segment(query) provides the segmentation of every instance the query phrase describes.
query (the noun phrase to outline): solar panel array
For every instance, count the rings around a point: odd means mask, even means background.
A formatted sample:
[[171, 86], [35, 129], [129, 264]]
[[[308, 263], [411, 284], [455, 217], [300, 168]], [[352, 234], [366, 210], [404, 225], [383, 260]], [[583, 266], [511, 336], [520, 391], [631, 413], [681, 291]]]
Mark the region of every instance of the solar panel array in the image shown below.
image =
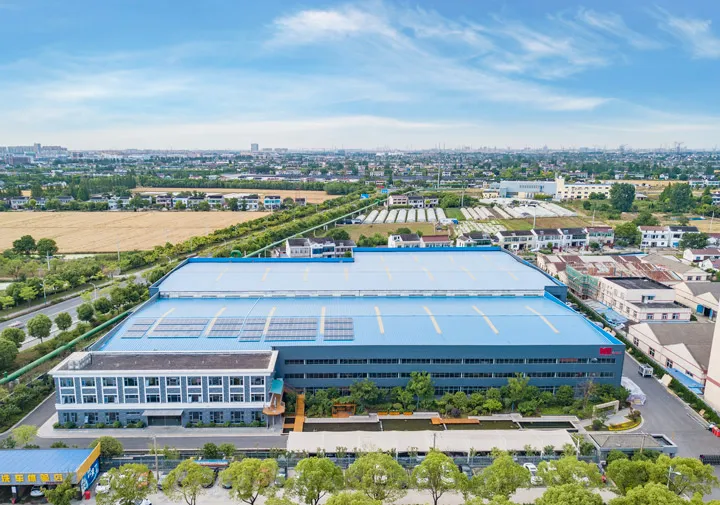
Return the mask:
[[243, 318], [218, 318], [212, 326], [207, 334], [208, 337], [221, 338], [234, 338], [238, 336], [243, 326]]
[[315, 340], [317, 336], [318, 324], [317, 318], [294, 318], [279, 317], [272, 318], [267, 332], [265, 336], [266, 341], [271, 340], [281, 341], [282, 340]]
[[244, 320], [244, 325], [238, 339], [240, 341], [259, 341], [261, 340], [266, 322], [266, 318], [249, 317]]
[[149, 334], [149, 337], [192, 337], [190, 338], [200, 337], [209, 321], [207, 318], [166, 318], [161, 320]]
[[123, 338], [141, 338], [152, 326], [155, 323], [156, 319], [142, 318], [138, 318], [133, 323], [126, 331], [123, 335]]
[[354, 323], [352, 318], [346, 317], [326, 317], [324, 325], [324, 340], [328, 341], [347, 341], [354, 340]]

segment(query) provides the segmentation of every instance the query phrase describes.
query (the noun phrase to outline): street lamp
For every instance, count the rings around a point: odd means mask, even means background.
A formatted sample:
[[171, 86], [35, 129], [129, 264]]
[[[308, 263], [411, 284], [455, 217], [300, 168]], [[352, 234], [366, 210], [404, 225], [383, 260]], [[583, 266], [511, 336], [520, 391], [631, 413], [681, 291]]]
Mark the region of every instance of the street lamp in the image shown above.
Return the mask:
[[94, 288], [94, 300], [97, 300], [97, 291], [98, 289], [96, 284], [91, 282], [89, 282]]
[[671, 481], [673, 475], [676, 476], [682, 476], [681, 472], [673, 471], [673, 466], [670, 466], [668, 470], [667, 485], [667, 489], [669, 489], [669, 485]]

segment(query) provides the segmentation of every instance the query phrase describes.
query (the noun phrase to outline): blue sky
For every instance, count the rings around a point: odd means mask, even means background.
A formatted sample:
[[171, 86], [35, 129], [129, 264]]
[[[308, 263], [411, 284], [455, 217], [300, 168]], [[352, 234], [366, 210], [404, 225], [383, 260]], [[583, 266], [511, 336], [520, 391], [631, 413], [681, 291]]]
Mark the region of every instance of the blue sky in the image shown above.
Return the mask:
[[608, 146], [657, 147], [679, 141], [696, 148], [714, 148], [720, 141], [720, 2], [715, 0], [675, 1], [536, 1], [456, 0], [408, 2], [249, 1], [81, 0], [0, 0], [0, 144], [59, 143], [76, 149], [129, 148], [248, 148], [250, 142], [277, 147], [423, 148], [436, 146]]

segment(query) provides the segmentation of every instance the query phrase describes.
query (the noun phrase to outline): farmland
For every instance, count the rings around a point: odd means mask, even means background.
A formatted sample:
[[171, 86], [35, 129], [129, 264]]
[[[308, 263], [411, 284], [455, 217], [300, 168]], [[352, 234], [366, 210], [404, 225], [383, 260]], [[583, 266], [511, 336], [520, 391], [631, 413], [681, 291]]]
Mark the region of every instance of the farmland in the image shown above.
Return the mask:
[[149, 249], [167, 242], [176, 243], [194, 236], [204, 235], [216, 229], [259, 218], [268, 212], [161, 212], [10, 212], [0, 213], [0, 250], [10, 248], [13, 241], [23, 235], [30, 234], [36, 239], [43, 238], [55, 239], [62, 253], [103, 252], [114, 252], [119, 250]]
[[383, 236], [386, 236], [390, 233], [395, 231], [399, 228], [408, 228], [413, 232], [419, 231], [425, 235], [432, 235], [435, 231], [435, 226], [430, 223], [382, 223], [380, 224], [373, 224], [351, 225], [343, 226], [342, 229], [347, 231], [351, 238], [356, 241], [359, 239], [360, 235], [370, 236], [378, 233]]
[[293, 198], [304, 197], [308, 203], [320, 203], [335, 198], [339, 195], [330, 195], [322, 191], [284, 190], [265, 190], [267, 189], [258, 190], [231, 188], [181, 188], [165, 187], [161, 188], [149, 187], [139, 187], [132, 190], [135, 193], [170, 193], [188, 191], [196, 191], [208, 194], [228, 194], [232, 193], [249, 194], [257, 194], [262, 196], [271, 195], [280, 195], [283, 199], [288, 197]]

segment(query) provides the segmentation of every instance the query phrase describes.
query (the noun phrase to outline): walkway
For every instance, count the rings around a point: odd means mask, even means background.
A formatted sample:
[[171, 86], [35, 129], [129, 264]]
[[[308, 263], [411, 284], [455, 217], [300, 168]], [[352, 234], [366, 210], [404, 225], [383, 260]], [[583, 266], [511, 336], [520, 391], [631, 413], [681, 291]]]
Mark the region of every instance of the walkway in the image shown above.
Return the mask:
[[295, 420], [293, 428], [293, 432], [302, 432], [305, 419], [305, 394], [298, 394], [296, 401], [296, 409]]

